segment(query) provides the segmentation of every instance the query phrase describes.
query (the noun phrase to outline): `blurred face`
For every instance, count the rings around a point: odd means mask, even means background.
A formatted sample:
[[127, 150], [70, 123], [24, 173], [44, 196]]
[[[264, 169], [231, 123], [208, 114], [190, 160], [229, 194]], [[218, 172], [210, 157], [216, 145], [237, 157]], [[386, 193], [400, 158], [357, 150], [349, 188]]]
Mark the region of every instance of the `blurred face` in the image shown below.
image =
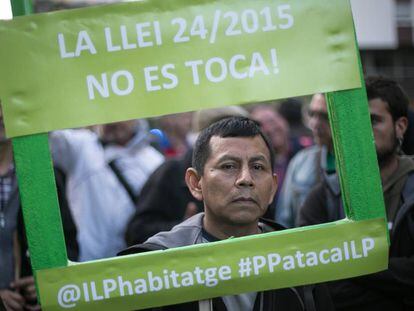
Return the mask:
[[[214, 135], [210, 141], [210, 156], [205, 165], [203, 176], [196, 176], [192, 168], [187, 171], [186, 180], [193, 195], [198, 199], [204, 201], [205, 209], [205, 221], [217, 227], [223, 226], [252, 225], [257, 227], [258, 220], [265, 212], [272, 200], [277, 188], [277, 176], [272, 172], [269, 152], [263, 138], [259, 135], [254, 137], [236, 137], [222, 138]], [[193, 179], [190, 183], [191, 175]]]
[[398, 138], [402, 139], [406, 129], [407, 119], [403, 117], [394, 122], [391, 114], [388, 110], [388, 103], [379, 98], [369, 100], [369, 107], [377, 155], [378, 160], [380, 165], [385, 163], [394, 156], [396, 155], [398, 148]]
[[260, 123], [262, 130], [266, 136], [270, 139], [272, 145], [276, 151], [288, 148], [288, 143], [289, 127], [287, 121], [275, 111], [270, 107], [258, 107], [252, 110], [251, 117], [253, 119]]
[[191, 127], [192, 113], [193, 112], [186, 112], [184, 113], [183, 113], [168, 115], [161, 117], [160, 121], [161, 127], [164, 130], [170, 133], [174, 133], [176, 135], [180, 137], [185, 137], [185, 136], [189, 131]]
[[103, 125], [102, 130], [102, 138], [105, 142], [110, 143], [121, 145], [126, 145], [129, 141], [134, 135], [136, 126], [136, 120], [128, 120], [130, 121], [125, 121], [108, 124]]
[[332, 145], [332, 139], [327, 110], [326, 102], [324, 96], [320, 94], [315, 94], [312, 98], [309, 108], [309, 126], [312, 132], [315, 142], [319, 145], [324, 145], [331, 149]]

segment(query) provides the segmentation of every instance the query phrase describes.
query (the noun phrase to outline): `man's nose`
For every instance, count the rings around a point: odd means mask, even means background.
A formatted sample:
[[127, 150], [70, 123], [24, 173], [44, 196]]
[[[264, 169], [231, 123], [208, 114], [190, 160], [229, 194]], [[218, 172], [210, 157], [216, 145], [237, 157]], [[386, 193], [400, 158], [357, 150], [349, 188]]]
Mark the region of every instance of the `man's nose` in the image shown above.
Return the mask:
[[242, 169], [241, 169], [236, 182], [236, 185], [240, 187], [253, 187], [254, 185], [254, 180], [249, 167], [242, 167]]

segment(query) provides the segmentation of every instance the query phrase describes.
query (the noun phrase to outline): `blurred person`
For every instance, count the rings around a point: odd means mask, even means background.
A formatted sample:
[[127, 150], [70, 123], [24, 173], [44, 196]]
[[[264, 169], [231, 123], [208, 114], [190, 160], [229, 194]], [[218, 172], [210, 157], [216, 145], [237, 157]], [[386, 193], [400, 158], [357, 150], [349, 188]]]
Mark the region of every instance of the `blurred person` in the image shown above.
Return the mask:
[[[414, 162], [412, 157], [400, 155], [404, 135], [407, 128], [407, 115], [408, 99], [401, 88], [394, 80], [377, 77], [366, 79], [366, 86], [377, 157], [382, 185], [390, 238], [389, 265], [388, 270], [370, 275], [332, 282], [329, 285], [337, 310], [414, 310], [414, 203]], [[299, 212], [299, 225], [311, 225], [339, 220], [345, 217], [340, 192], [332, 191], [332, 188], [339, 189], [339, 182], [337, 178], [333, 180], [323, 179], [311, 192]]]
[[[37, 300], [34, 278], [33, 278], [23, 220], [22, 210], [19, 195], [13, 156], [11, 139], [6, 139], [2, 112], [0, 108], [0, 270], [0, 297], [6, 310], [40, 310]], [[77, 260], [78, 254], [78, 246], [76, 240], [76, 229], [67, 202], [65, 192], [65, 184], [64, 177], [59, 170], [55, 168], [55, 173], [58, 197], [68, 256], [69, 260]]]
[[[279, 190], [282, 187], [287, 167], [290, 160], [298, 150], [295, 148], [294, 143], [290, 138], [290, 130], [289, 125], [285, 118], [278, 113], [272, 105], [260, 105], [254, 107], [251, 111], [251, 117], [259, 123], [264, 134], [269, 138], [275, 153], [275, 164], [274, 162], [275, 172], [278, 177]], [[274, 206], [273, 201], [271, 211], [271, 219], [274, 215]], [[275, 198], [277, 200], [279, 192], [277, 192]]]
[[163, 153], [165, 157], [170, 158], [183, 156], [189, 149], [190, 147], [187, 136], [191, 128], [192, 112], [185, 112], [182, 113], [167, 115], [161, 117], [157, 119], [156, 123], [159, 128], [153, 129], [151, 131], [156, 138], [155, 141], [159, 148], [158, 149]]
[[[151, 236], [161, 231], [165, 231], [170, 230], [173, 226], [203, 210], [203, 205], [192, 196], [185, 182], [185, 173], [187, 168], [191, 166], [192, 152], [192, 147], [184, 156], [177, 158], [168, 160], [159, 167], [148, 179], [138, 199], [135, 213], [129, 222], [126, 234], [126, 239], [127, 245], [131, 245], [143, 242]], [[214, 122], [227, 117], [234, 116], [248, 116], [248, 112], [242, 108], [237, 106], [229, 106], [227, 107], [201, 110], [194, 113], [192, 123], [193, 132], [197, 133]]]
[[[150, 238], [142, 244], [133, 246], [120, 253], [120, 255], [172, 248], [218, 241], [234, 237], [240, 237], [280, 230], [280, 226], [270, 221], [264, 221], [260, 219], [273, 199], [277, 186], [277, 177], [273, 172], [274, 154], [269, 142], [256, 122], [244, 117], [231, 117], [216, 122], [201, 132], [196, 141], [193, 153], [192, 167], [186, 170], [185, 181], [195, 199], [203, 202], [205, 213], [199, 213], [176, 226], [170, 231], [160, 233]], [[203, 303], [207, 302], [210, 310], [333, 310], [332, 305], [325, 287], [312, 285], [259, 292], [253, 292], [214, 298], [201, 302], [189, 302], [176, 305], [155, 308], [151, 310], [198, 310]]]
[[297, 212], [312, 188], [315, 185], [319, 182], [324, 174], [328, 178], [336, 178], [333, 173], [335, 172], [335, 161], [333, 153], [333, 145], [325, 98], [324, 94], [315, 94], [312, 98], [309, 107], [309, 126], [314, 137], [315, 145], [302, 150], [295, 155], [289, 163], [284, 182], [276, 206], [276, 211], [275, 215], [276, 221], [289, 228], [296, 225]]
[[312, 134], [309, 128], [304, 124], [303, 117], [303, 105], [301, 100], [297, 98], [290, 98], [280, 102], [278, 107], [278, 111], [287, 121], [289, 125], [290, 131], [290, 137], [294, 144], [296, 149], [301, 149], [309, 147], [313, 144]]
[[102, 141], [98, 134], [88, 129], [69, 130], [57, 131], [50, 134], [53, 159], [55, 164], [60, 166], [67, 177], [67, 190], [68, 198], [78, 230], [78, 240], [80, 249], [79, 260], [84, 261], [110, 257], [114, 256], [120, 250], [126, 247], [124, 237], [127, 224], [135, 209], [135, 201], [148, 177], [163, 161], [162, 155], [149, 145], [149, 134], [144, 121], [134, 120], [105, 125], [101, 129]]
[[144, 184], [153, 171], [164, 162], [164, 157], [153, 147], [149, 143], [149, 133], [148, 123], [144, 120], [130, 120], [126, 121], [118, 122], [102, 125], [100, 132], [100, 137], [104, 147], [105, 157], [106, 161], [114, 172], [134, 203], [139, 195]]

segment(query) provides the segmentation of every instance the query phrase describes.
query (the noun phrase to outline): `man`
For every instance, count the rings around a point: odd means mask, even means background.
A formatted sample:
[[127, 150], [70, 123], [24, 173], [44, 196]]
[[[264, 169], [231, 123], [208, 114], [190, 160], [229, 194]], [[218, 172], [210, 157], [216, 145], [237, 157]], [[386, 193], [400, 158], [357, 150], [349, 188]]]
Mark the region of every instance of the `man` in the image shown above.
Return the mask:
[[301, 147], [298, 142], [290, 137], [290, 128], [286, 119], [280, 114], [278, 112], [272, 104], [263, 104], [254, 107], [251, 111], [251, 118], [259, 123], [264, 134], [269, 138], [275, 153], [274, 171], [278, 177], [278, 190], [271, 205], [270, 205], [265, 217], [272, 219], [275, 214], [275, 207], [279, 194], [280, 190], [283, 185], [287, 167], [291, 159]]
[[287, 227], [292, 227], [296, 226], [297, 216], [297, 212], [299, 208], [303, 203], [313, 186], [316, 185], [323, 175], [334, 175], [335, 169], [335, 162], [333, 152], [333, 145], [325, 98], [323, 94], [315, 94], [312, 98], [309, 108], [309, 126], [314, 137], [315, 145], [298, 152], [292, 159], [288, 166], [283, 186], [280, 192], [276, 207], [276, 212], [275, 217], [276, 221]]
[[129, 120], [102, 125], [101, 134], [101, 141], [103, 142], [105, 157], [106, 161], [110, 166], [120, 182], [128, 193], [133, 203], [135, 203], [140, 193], [143, 186], [154, 170], [164, 162], [164, 156], [149, 144], [149, 134], [148, 123], [144, 120]]
[[[391, 80], [383, 78], [372, 78], [366, 80], [366, 86], [377, 155], [383, 189], [384, 199], [390, 235], [389, 269], [379, 273], [331, 283], [330, 287], [337, 310], [414, 310], [414, 176], [414, 161], [410, 158], [399, 154], [407, 124], [408, 99], [398, 84]], [[338, 220], [344, 217], [340, 201], [340, 194], [332, 191], [332, 182], [322, 180], [322, 182], [312, 190], [299, 213], [299, 225], [308, 225]]]
[[148, 176], [164, 161], [162, 155], [149, 145], [149, 133], [145, 127], [139, 127], [140, 122], [134, 120], [103, 126], [103, 143], [95, 132], [85, 129], [57, 131], [50, 134], [53, 159], [55, 164], [62, 168], [67, 177], [68, 200], [70, 204], [78, 230], [78, 238], [80, 250], [79, 261], [85, 261], [116, 256], [117, 252], [126, 247], [124, 237], [127, 224], [135, 209], [135, 200]]
[[[187, 169], [185, 179], [190, 191], [195, 198], [203, 201], [205, 213], [200, 213], [178, 225], [168, 232], [162, 232], [149, 239], [144, 244], [133, 246], [120, 254], [123, 254], [190, 245], [215, 241], [229, 238], [246, 236], [271, 231], [280, 228], [275, 223], [264, 223], [259, 220], [272, 200], [277, 188], [277, 177], [273, 172], [274, 154], [267, 139], [261, 131], [257, 123], [244, 117], [232, 117], [216, 122], [201, 132], [194, 147], [192, 167]], [[308, 295], [303, 295], [304, 288], [275, 290], [262, 293], [249, 293], [213, 299], [213, 310], [304, 310], [304, 306], [309, 310], [322, 310], [329, 307], [329, 301], [324, 300], [323, 288], [319, 287], [314, 288], [315, 298], [314, 300], [308, 286]], [[174, 310], [197, 310], [199, 304], [192, 302], [173, 307]]]

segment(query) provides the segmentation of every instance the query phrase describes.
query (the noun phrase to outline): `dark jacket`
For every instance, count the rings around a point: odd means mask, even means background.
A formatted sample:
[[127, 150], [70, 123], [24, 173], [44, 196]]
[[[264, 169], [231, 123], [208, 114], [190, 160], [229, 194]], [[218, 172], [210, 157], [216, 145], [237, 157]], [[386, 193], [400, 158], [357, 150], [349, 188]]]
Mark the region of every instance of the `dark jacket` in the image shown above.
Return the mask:
[[[329, 295], [325, 286], [319, 285], [312, 285], [298, 287], [273, 290], [258, 293], [253, 310], [306, 310], [310, 311], [321, 310], [333, 310], [333, 306]], [[170, 231], [160, 233], [148, 239], [145, 243], [133, 246], [121, 252], [119, 255], [124, 255], [149, 251], [172, 248], [202, 243], [202, 221], [205, 214], [199, 213], [176, 226]], [[193, 310], [198, 310], [198, 302], [190, 302], [181, 304], [150, 309], [152, 310], [178, 310], [182, 311]], [[264, 220], [258, 224], [264, 233], [283, 229], [283, 227], [269, 220]], [[212, 300], [213, 310], [217, 311], [226, 310], [225, 304], [221, 298], [215, 298]]]
[[[1, 268], [0, 275], [0, 289], [9, 287], [10, 282], [14, 281], [15, 275], [15, 270], [19, 271], [19, 277], [23, 277], [32, 275], [32, 271], [30, 261], [26, 236], [23, 220], [23, 216], [16, 179], [11, 191], [12, 192], [5, 209], [6, 213], [6, 227], [4, 231], [0, 228], [0, 264]], [[60, 170], [55, 168], [55, 176], [59, 203], [68, 257], [71, 261], [76, 261], [78, 257], [78, 245], [76, 240], [77, 232], [66, 198], [65, 183], [65, 176]], [[14, 233], [17, 232], [17, 238], [19, 250], [20, 267], [15, 267], [14, 248]]]
[[[337, 310], [414, 310], [414, 165], [405, 169], [406, 180], [401, 193], [400, 206], [395, 217], [390, 234], [389, 268], [381, 272], [345, 280], [336, 281], [328, 283]], [[331, 190], [337, 188], [325, 180], [314, 188], [300, 210], [299, 225], [309, 225], [338, 220], [343, 217], [340, 193]]]

